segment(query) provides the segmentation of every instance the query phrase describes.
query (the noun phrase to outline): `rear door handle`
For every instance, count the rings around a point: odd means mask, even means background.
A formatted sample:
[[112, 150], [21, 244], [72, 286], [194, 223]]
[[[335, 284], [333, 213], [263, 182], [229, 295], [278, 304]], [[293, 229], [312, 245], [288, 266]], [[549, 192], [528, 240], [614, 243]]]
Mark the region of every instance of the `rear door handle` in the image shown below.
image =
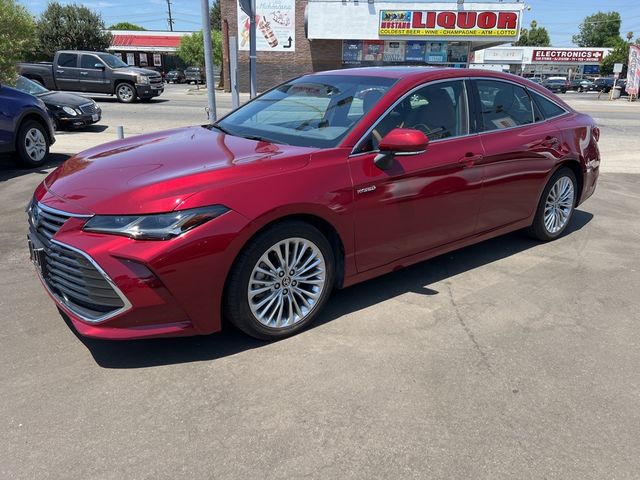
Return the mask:
[[474, 154], [471, 152], [467, 152], [465, 156], [460, 159], [458, 163], [462, 164], [465, 167], [470, 167], [481, 161], [483, 159], [483, 155], [478, 154]]
[[64, 70], [58, 69], [57, 68], [56, 73], [64, 73]]
[[85, 76], [89, 75], [88, 74], [88, 72], [80, 72], [80, 75]]

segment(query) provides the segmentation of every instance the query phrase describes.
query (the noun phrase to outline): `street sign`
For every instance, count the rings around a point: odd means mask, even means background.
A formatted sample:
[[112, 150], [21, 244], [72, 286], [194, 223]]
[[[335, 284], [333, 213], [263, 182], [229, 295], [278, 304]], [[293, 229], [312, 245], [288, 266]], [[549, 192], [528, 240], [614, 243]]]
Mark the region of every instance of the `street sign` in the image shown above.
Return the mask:
[[618, 74], [622, 72], [623, 66], [623, 64], [621, 63], [615, 63], [614, 65], [613, 72]]

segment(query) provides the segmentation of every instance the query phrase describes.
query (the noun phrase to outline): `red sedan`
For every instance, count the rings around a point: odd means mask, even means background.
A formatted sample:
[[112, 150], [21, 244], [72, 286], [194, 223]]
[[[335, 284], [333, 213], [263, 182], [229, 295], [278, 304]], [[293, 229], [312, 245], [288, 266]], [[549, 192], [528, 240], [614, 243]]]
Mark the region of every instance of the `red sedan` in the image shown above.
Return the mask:
[[333, 289], [346, 287], [420, 261], [521, 228], [543, 241], [555, 240], [568, 227], [574, 208], [594, 193], [599, 171], [598, 129], [591, 117], [577, 112], [541, 86], [516, 76], [486, 71], [433, 68], [356, 68], [303, 76], [276, 87], [211, 125], [176, 129], [113, 142], [80, 153], [55, 170], [38, 187], [28, 210], [30, 255], [46, 290], [82, 335], [112, 339], [207, 334], [220, 330], [222, 317], [252, 336], [274, 340], [297, 332], [314, 322]]

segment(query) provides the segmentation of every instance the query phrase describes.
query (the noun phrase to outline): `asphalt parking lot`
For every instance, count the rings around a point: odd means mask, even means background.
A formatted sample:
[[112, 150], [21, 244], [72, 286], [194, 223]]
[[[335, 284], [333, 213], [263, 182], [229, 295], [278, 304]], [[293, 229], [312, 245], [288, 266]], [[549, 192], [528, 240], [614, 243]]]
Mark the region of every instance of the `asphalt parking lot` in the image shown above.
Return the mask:
[[[186, 94], [186, 86], [170, 86], [165, 96], [150, 104], [121, 105], [102, 98], [103, 122], [89, 131], [59, 134], [50, 168], [34, 171], [17, 170], [9, 158], [0, 158], [0, 308], [3, 327], [0, 333], [0, 419], [0, 479], [217, 479], [280, 478], [365, 479], [379, 478], [506, 479], [636, 479], [640, 465], [640, 263], [640, 169], [638, 165], [640, 104], [598, 101], [595, 95], [566, 95], [573, 106], [595, 116], [602, 128], [602, 173], [596, 194], [576, 211], [571, 228], [560, 240], [540, 245], [517, 232], [488, 241], [335, 293], [317, 326], [288, 340], [268, 344], [252, 340], [231, 329], [206, 337], [116, 343], [78, 338], [46, 295], [27, 259], [25, 206], [44, 175], [69, 155], [93, 144], [114, 139], [117, 124], [131, 134], [206, 121], [203, 94]], [[220, 111], [230, 108], [229, 97], [219, 97]]]

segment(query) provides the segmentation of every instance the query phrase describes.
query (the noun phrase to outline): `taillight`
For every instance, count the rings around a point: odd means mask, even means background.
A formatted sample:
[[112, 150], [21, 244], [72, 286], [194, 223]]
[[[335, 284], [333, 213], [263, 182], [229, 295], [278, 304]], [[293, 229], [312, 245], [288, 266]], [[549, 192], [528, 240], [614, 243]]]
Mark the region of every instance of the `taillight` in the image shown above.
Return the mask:
[[599, 127], [595, 126], [593, 128], [593, 135], [596, 141], [598, 142], [600, 137], [600, 131]]

